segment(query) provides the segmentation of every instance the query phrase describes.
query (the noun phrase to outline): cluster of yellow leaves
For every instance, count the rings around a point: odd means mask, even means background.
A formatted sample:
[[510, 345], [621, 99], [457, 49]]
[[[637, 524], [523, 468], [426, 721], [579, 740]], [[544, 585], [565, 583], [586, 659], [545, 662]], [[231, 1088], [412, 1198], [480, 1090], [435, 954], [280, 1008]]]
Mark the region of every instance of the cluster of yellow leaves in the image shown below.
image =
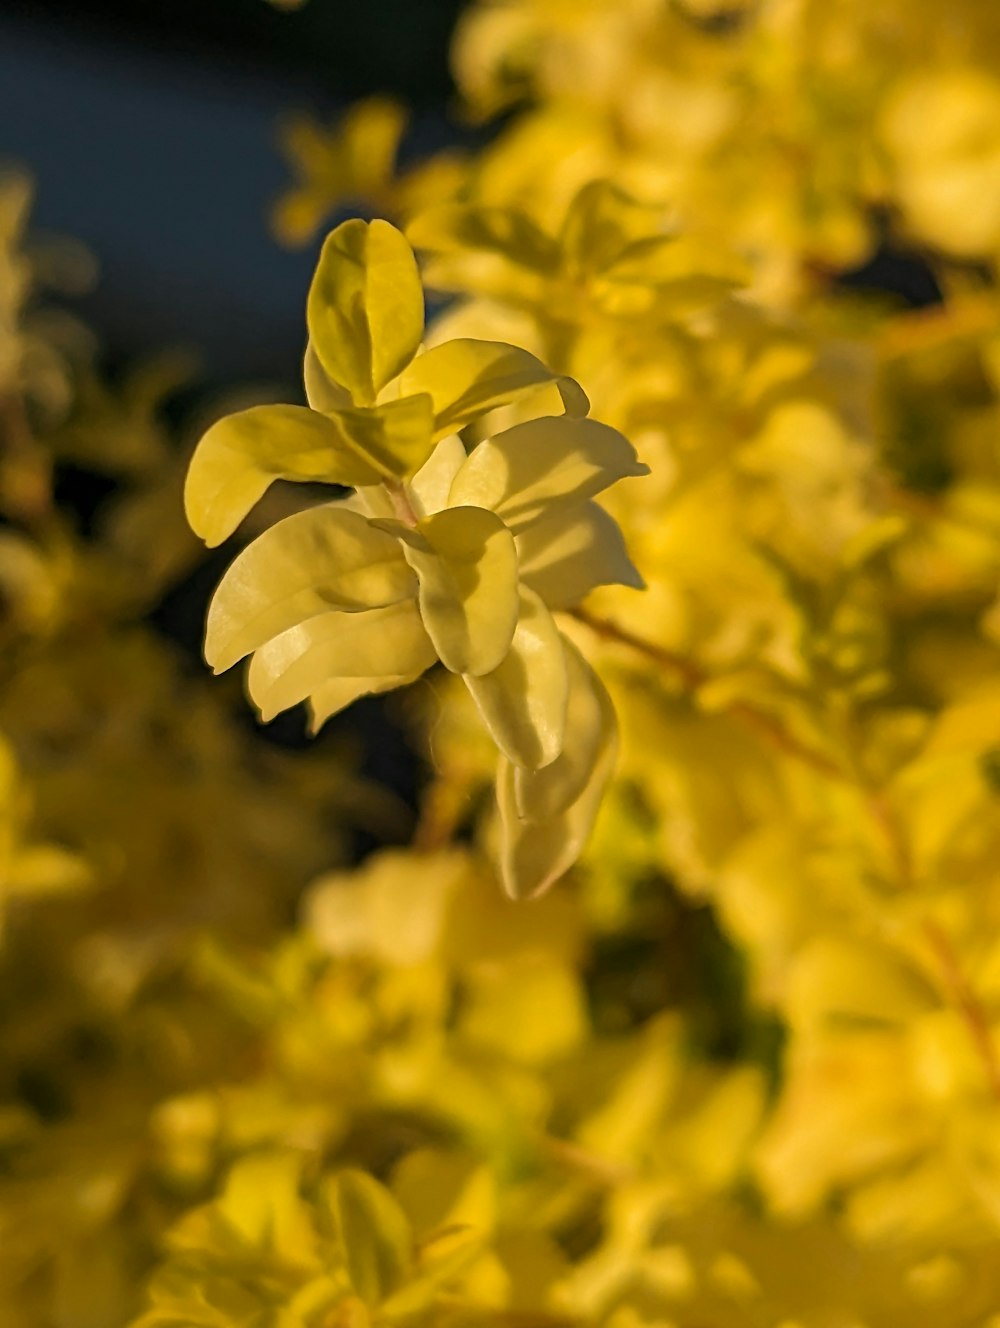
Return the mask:
[[[359, 105], [333, 133], [299, 121], [287, 133], [299, 181], [274, 218], [285, 240], [303, 242], [345, 201], [397, 220], [345, 223], [325, 241], [307, 306], [306, 406], [253, 406], [212, 424], [190, 462], [186, 511], [209, 545], [256, 521], [209, 608], [206, 655], [219, 672], [250, 654], [249, 694], [264, 717], [306, 700], [315, 729], [354, 699], [444, 668], [405, 702], [433, 757], [414, 843], [338, 868], [338, 831], [359, 821], [382, 843], [391, 836], [325, 734], [310, 754], [261, 754], [231, 719], [226, 685], [188, 676], [151, 628], [135, 620], [196, 558], [180, 527], [180, 457], [154, 417], [172, 369], [146, 369], [112, 390], [52, 338], [30, 341], [18, 188], [0, 211], [11, 313], [4, 323], [0, 478], [4, 661], [0, 724], [18, 758], [5, 782], [8, 926], [0, 970], [0, 1325], [4, 1328], [345, 1328], [408, 1323], [458, 1328], [996, 1328], [1000, 1306], [1000, 591], [1000, 305], [996, 290], [1000, 10], [974, 0], [943, 7], [903, 0], [481, 0], [461, 20], [454, 63], [469, 108], [511, 113], [485, 150], [396, 171], [405, 115], [383, 99]], [[937, 308], [906, 314], [837, 282], [883, 235], [919, 248], [943, 295]], [[53, 456], [115, 476], [120, 490], [85, 540], [52, 504]], [[57, 864], [88, 888], [46, 898], [18, 884]], [[485, 849], [515, 896], [570, 878], [526, 906], [496, 890]], [[500, 748], [499, 822], [483, 809]], [[425, 328], [423, 284], [450, 302]]]
[[[587, 835], [614, 758], [614, 713], [600, 681], [553, 620], [552, 611], [570, 609], [599, 584], [641, 585], [614, 521], [591, 499], [619, 479], [647, 473], [623, 435], [586, 417], [587, 399], [573, 380], [554, 375], [529, 352], [501, 342], [458, 338], [423, 351], [423, 295], [414, 255], [404, 237], [387, 222], [350, 221], [335, 229], [325, 242], [307, 302], [306, 406], [260, 406], [220, 420], [205, 434], [192, 459], [185, 492], [190, 524], [211, 545], [229, 536], [274, 478], [353, 486], [357, 497], [307, 508], [272, 527], [241, 553], [216, 592], [208, 617], [205, 657], [219, 671], [252, 653], [247, 689], [264, 719], [308, 699], [314, 728], [358, 697], [411, 683], [436, 661], [463, 679], [502, 756], [496, 792], [503, 828], [502, 875], [509, 893], [520, 898], [545, 890], [575, 860]], [[563, 416], [534, 414], [549, 393], [563, 400]], [[528, 417], [500, 429], [488, 422], [513, 411]], [[468, 452], [464, 440], [482, 434]]]
[[[645, 871], [710, 907], [746, 962], [754, 1001], [778, 1014], [789, 1037], [775, 1102], [747, 1164], [755, 1186], [779, 1220], [810, 1221], [837, 1210], [845, 1249], [866, 1248], [864, 1278], [889, 1284], [849, 1321], [986, 1323], [997, 1296], [980, 1271], [996, 1253], [999, 1003], [991, 932], [996, 907], [998, 555], [997, 168], [1000, 25], [994, 7], [771, 0], [750, 4], [481, 0], [460, 22], [453, 59], [462, 94], [475, 114], [515, 111], [487, 149], [418, 198], [384, 187], [377, 205], [403, 221], [432, 286], [453, 297], [432, 337], [503, 336], [583, 384], [597, 416], [624, 432], [653, 470], [648, 483], [606, 498], [649, 591], [640, 598], [598, 589], [571, 634], [607, 676], [623, 725], [623, 779], [583, 866], [596, 914], [621, 927], [636, 879]], [[840, 293], [829, 277], [867, 260], [883, 232], [923, 249], [945, 297], [941, 309], [906, 316]], [[452, 693], [432, 718], [445, 822], [467, 820], [462, 800], [483, 776], [468, 706]], [[686, 1321], [670, 1298], [691, 1305], [692, 1322], [755, 1322], [746, 1280], [728, 1312], [680, 1280], [616, 1322]], [[780, 1293], [759, 1321], [837, 1321]], [[911, 1256], [912, 1296], [929, 1298], [921, 1312], [897, 1278]]]

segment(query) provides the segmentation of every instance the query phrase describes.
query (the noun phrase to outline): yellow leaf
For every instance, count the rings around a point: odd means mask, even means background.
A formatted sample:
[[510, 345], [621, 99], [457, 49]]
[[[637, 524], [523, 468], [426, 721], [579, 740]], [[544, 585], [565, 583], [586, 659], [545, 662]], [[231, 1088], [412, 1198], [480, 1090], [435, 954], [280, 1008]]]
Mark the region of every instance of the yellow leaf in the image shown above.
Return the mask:
[[748, 264], [718, 245], [687, 235], [673, 236], [651, 236], [631, 244], [601, 273], [602, 280], [609, 283], [656, 289], [658, 301], [669, 300], [671, 306], [696, 305], [714, 300], [734, 289], [749, 283], [753, 274]]
[[508, 654], [497, 668], [482, 676], [464, 678], [488, 730], [505, 756], [516, 765], [536, 769], [556, 760], [562, 746], [566, 721], [568, 678], [563, 639], [545, 605], [533, 591], [522, 589], [519, 615]]
[[311, 1243], [311, 1232], [306, 1208], [298, 1193], [302, 1164], [301, 1157], [292, 1153], [266, 1153], [245, 1158], [235, 1164], [228, 1175], [224, 1191], [218, 1202], [219, 1213], [248, 1243], [260, 1249], [301, 1257]]
[[398, 542], [360, 515], [330, 503], [293, 515], [266, 530], [234, 560], [216, 591], [208, 611], [205, 658], [216, 672], [224, 671], [260, 645], [309, 618], [336, 609], [351, 611], [388, 605], [416, 595], [416, 578], [404, 560]]
[[431, 399], [427, 393], [405, 397], [376, 406], [337, 410], [330, 415], [342, 432], [344, 439], [382, 476], [399, 479], [421, 468], [429, 456], [434, 445]]
[[407, 236], [418, 250], [431, 253], [486, 254], [502, 259], [515, 268], [524, 268], [549, 277], [559, 263], [558, 246], [524, 213], [512, 208], [445, 204], [424, 210], [407, 228]]
[[560, 234], [560, 246], [566, 266], [572, 275], [596, 273], [606, 268], [630, 242], [650, 233], [658, 221], [656, 210], [633, 199], [608, 180], [596, 180], [584, 185], [569, 204]]
[[459, 437], [453, 434], [441, 440], [425, 463], [409, 482], [408, 490], [417, 515], [425, 516], [439, 511], [447, 505], [451, 484], [466, 458], [466, 451]]
[[[500, 867], [504, 888], [513, 899], [533, 898], [551, 887], [575, 862], [589, 837], [607, 784], [613, 772], [617, 753], [617, 728], [614, 709], [602, 685], [582, 659], [575, 660], [581, 666], [575, 677], [586, 677], [598, 696], [600, 715], [596, 741], [594, 731], [567, 726], [563, 750], [551, 767], [529, 774], [502, 758], [497, 774], [497, 797], [500, 819]], [[573, 658], [573, 647], [566, 645], [567, 658]], [[562, 810], [552, 815], [551, 808], [562, 806]], [[565, 802], [575, 792], [574, 801]], [[574, 721], [578, 707], [573, 706]]]
[[356, 613], [331, 612], [312, 618], [294, 627], [260, 647], [253, 656], [248, 675], [248, 690], [265, 721], [309, 696], [334, 679], [419, 675], [435, 661], [434, 649], [424, 629], [415, 602], [404, 601], [397, 604]]
[[423, 333], [424, 315], [422, 286], [412, 250], [400, 231], [382, 219], [368, 223], [354, 218], [337, 227], [326, 239], [307, 300], [307, 320], [311, 344], [328, 378], [347, 389], [357, 404], [373, 404], [379, 391], [404, 368], [416, 352]]
[[354, 1169], [340, 1172], [332, 1183], [331, 1203], [351, 1285], [368, 1306], [375, 1306], [392, 1294], [407, 1278], [413, 1263], [412, 1237], [408, 1221], [394, 1197], [372, 1177]]
[[565, 741], [557, 758], [540, 769], [518, 767], [512, 775], [518, 816], [535, 821], [545, 821], [562, 813], [582, 795], [608, 743], [615, 734], [615, 717], [612, 702], [598, 676], [572, 643], [564, 641], [568, 696], [566, 704]]
[[518, 616], [517, 557], [513, 537], [501, 520], [492, 513], [476, 507], [450, 507], [421, 521], [417, 530], [399, 529], [405, 555], [419, 581], [418, 599], [422, 620], [443, 664], [453, 672], [478, 676], [495, 670], [510, 649]]
[[190, 527], [211, 547], [227, 539], [276, 478], [307, 480], [351, 486], [378, 483], [382, 477], [378, 469], [348, 446], [333, 420], [308, 408], [285, 405], [263, 405], [226, 416], [213, 425], [201, 439], [192, 458], [185, 485], [185, 509]]
[[489, 1051], [529, 1065], [540, 1065], [567, 1054], [582, 1040], [588, 1028], [579, 977], [571, 966], [543, 954], [512, 957], [502, 965], [487, 967], [471, 976], [458, 1030], [462, 1038]]
[[432, 399], [438, 437], [455, 431], [491, 410], [547, 388], [556, 387], [562, 397], [566, 413], [572, 416], [585, 416], [590, 406], [586, 396], [574, 380], [553, 373], [539, 360], [528, 352], [505, 343], [458, 338], [433, 348], [418, 356], [402, 373], [399, 386], [403, 394], [428, 392]]
[[515, 533], [547, 513], [559, 503], [582, 502], [626, 476], [647, 475], [648, 467], [638, 461], [634, 448], [620, 432], [595, 420], [548, 417], [518, 424], [475, 447], [452, 484], [450, 504], [480, 506], [497, 512]]
[[528, 526], [516, 537], [521, 581], [539, 595], [549, 608], [555, 610], [572, 607], [598, 586], [616, 583], [643, 590], [645, 583], [629, 558], [622, 533], [616, 521], [596, 503], [588, 501], [582, 504], [566, 504]]
[[331, 381], [324, 369], [310, 340], [307, 344], [303, 362], [303, 377], [307, 402], [311, 409], [326, 413], [352, 406], [351, 397], [345, 388]]

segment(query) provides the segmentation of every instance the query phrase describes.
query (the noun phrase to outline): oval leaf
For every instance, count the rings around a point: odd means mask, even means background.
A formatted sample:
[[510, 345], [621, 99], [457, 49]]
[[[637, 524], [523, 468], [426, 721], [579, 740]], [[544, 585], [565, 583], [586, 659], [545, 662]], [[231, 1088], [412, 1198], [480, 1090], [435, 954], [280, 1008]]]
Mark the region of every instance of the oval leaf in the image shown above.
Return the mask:
[[593, 420], [547, 417], [519, 424], [476, 446], [454, 480], [450, 495], [451, 505], [472, 504], [496, 511], [515, 532], [550, 512], [559, 503], [584, 501], [622, 478], [648, 474], [648, 467], [639, 462], [632, 444], [617, 430]]
[[[534, 898], [548, 890], [576, 862], [592, 830], [608, 782], [613, 773], [617, 752], [617, 725], [614, 710], [602, 687], [598, 682], [601, 711], [600, 741], [596, 744], [571, 726], [567, 726], [567, 742], [578, 749], [566, 751], [566, 765], [561, 756], [550, 776], [547, 768], [531, 775], [501, 759], [497, 780], [497, 798], [500, 820], [500, 865], [502, 882], [507, 893], [514, 899]], [[575, 788], [583, 771], [586, 777], [576, 797], [557, 814], [546, 817], [536, 816], [545, 801], [550, 809], [561, 804], [571, 787]], [[524, 816], [521, 809], [525, 804], [533, 811], [531, 820]], [[561, 783], [563, 791], [557, 796], [552, 795]]]
[[581, 504], [568, 504], [557, 508], [552, 514], [533, 523], [517, 536], [521, 581], [537, 593], [551, 610], [565, 609], [577, 604], [598, 586], [616, 584], [642, 589], [645, 583], [629, 557], [621, 530], [611, 515], [592, 501]]
[[281, 634], [258, 649], [253, 656], [248, 674], [249, 693], [265, 721], [319, 691], [326, 683], [339, 678], [363, 678], [419, 675], [435, 661], [435, 651], [424, 629], [415, 602], [404, 601], [397, 604], [356, 613], [332, 612], [315, 617]]
[[231, 534], [276, 478], [315, 481], [351, 486], [379, 483], [382, 477], [379, 471], [347, 444], [331, 418], [307, 408], [289, 405], [261, 405], [221, 418], [204, 435], [195, 449], [186, 478], [184, 501], [189, 526], [211, 547], [220, 543]]
[[364, 516], [334, 504], [317, 507], [288, 517], [264, 532], [237, 557], [219, 584], [208, 611], [204, 658], [217, 673], [223, 671], [266, 642], [311, 617], [336, 609], [354, 611], [387, 605], [416, 595], [417, 582], [395, 538], [372, 526]]
[[350, 1282], [354, 1291], [371, 1308], [387, 1298], [406, 1280], [413, 1266], [413, 1242], [409, 1223], [394, 1197], [372, 1177], [363, 1172], [351, 1169], [340, 1172], [332, 1183], [331, 1205]]
[[548, 611], [538, 596], [522, 587], [520, 614], [509, 651], [499, 667], [482, 677], [466, 676], [465, 681], [490, 733], [507, 759], [516, 765], [532, 769], [543, 767], [557, 759], [565, 736], [568, 678], [563, 639]]
[[418, 599], [422, 620], [442, 662], [449, 671], [477, 676], [495, 670], [510, 649], [518, 616], [518, 583], [517, 556], [513, 537], [499, 517], [476, 507], [450, 507], [421, 521], [416, 532], [401, 532], [405, 556], [416, 573], [419, 584]]
[[331, 418], [339, 428], [346, 443], [381, 475], [396, 480], [411, 474], [423, 466], [434, 447], [433, 419], [430, 396], [424, 393], [406, 397], [376, 406], [344, 409], [333, 412]]
[[416, 352], [423, 334], [424, 312], [422, 287], [413, 251], [403, 235], [388, 222], [353, 219], [337, 227], [325, 240], [307, 300], [307, 321], [311, 345], [329, 380], [345, 388], [357, 404], [372, 404], [380, 390], [403, 369]]
[[427, 392], [432, 397], [436, 430], [439, 437], [455, 431], [491, 410], [547, 388], [557, 387], [568, 415], [586, 416], [590, 402], [575, 380], [554, 373], [529, 352], [505, 343], [462, 338], [449, 341], [418, 356], [401, 375], [400, 388], [404, 394]]

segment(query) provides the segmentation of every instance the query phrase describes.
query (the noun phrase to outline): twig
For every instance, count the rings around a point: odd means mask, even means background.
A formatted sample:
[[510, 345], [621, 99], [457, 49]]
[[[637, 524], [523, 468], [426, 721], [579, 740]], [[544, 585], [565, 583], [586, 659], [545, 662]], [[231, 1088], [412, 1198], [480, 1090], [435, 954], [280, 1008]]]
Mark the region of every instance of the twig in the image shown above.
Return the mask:
[[1000, 1060], [988, 1016], [978, 996], [963, 972], [951, 940], [935, 920], [927, 919], [923, 925], [924, 934], [939, 960], [943, 976], [956, 1009], [962, 1016], [983, 1062], [991, 1091], [994, 1097], [1000, 1100]]
[[[696, 691], [711, 681], [711, 675], [685, 656], [649, 641], [614, 623], [578, 608], [570, 614], [603, 639], [626, 645], [656, 663], [676, 671], [687, 690]], [[728, 708], [728, 713], [736, 716], [755, 729], [774, 746], [829, 777], [843, 781], [848, 777], [836, 762], [801, 741], [786, 729], [775, 717], [745, 701], [737, 701]]]

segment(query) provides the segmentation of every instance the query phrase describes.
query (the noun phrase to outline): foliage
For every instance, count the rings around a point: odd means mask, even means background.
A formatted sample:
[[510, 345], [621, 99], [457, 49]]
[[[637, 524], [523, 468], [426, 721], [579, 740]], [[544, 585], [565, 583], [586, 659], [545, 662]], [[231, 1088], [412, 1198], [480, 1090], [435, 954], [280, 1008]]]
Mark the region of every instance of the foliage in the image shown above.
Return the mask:
[[[280, 238], [303, 243], [346, 204], [364, 211], [325, 237], [306, 307], [305, 405], [227, 400], [171, 438], [159, 407], [181, 371], [168, 360], [107, 384], [84, 332], [38, 299], [45, 263], [24, 248], [25, 181], [4, 186], [0, 338], [3, 831], [0, 1093], [0, 1324], [5, 1328], [357, 1328], [401, 1324], [494, 1328], [992, 1328], [1000, 1319], [1000, 812], [1000, 301], [1000, 19], [991, 5], [804, 0], [477, 0], [456, 32], [454, 71], [469, 115], [505, 118], [483, 150], [407, 164], [403, 110], [376, 98], [330, 129], [300, 121], [286, 139], [297, 179], [273, 216]], [[220, 672], [249, 655], [248, 694], [264, 720], [306, 700], [314, 730], [359, 697], [414, 685], [385, 703], [429, 758], [417, 822], [360, 777], [335, 719], [307, 752], [280, 753], [253, 740], [230, 689], [185, 665], [148, 615], [200, 562], [180, 509], [199, 536], [233, 554], [208, 610], [205, 657]], [[68, 462], [111, 475], [115, 496], [86, 524], [56, 502], [53, 473]], [[903, 256], [941, 295], [917, 311], [856, 277], [878, 254]], [[424, 287], [445, 305], [425, 326]], [[357, 864], [355, 829], [377, 845]]]

